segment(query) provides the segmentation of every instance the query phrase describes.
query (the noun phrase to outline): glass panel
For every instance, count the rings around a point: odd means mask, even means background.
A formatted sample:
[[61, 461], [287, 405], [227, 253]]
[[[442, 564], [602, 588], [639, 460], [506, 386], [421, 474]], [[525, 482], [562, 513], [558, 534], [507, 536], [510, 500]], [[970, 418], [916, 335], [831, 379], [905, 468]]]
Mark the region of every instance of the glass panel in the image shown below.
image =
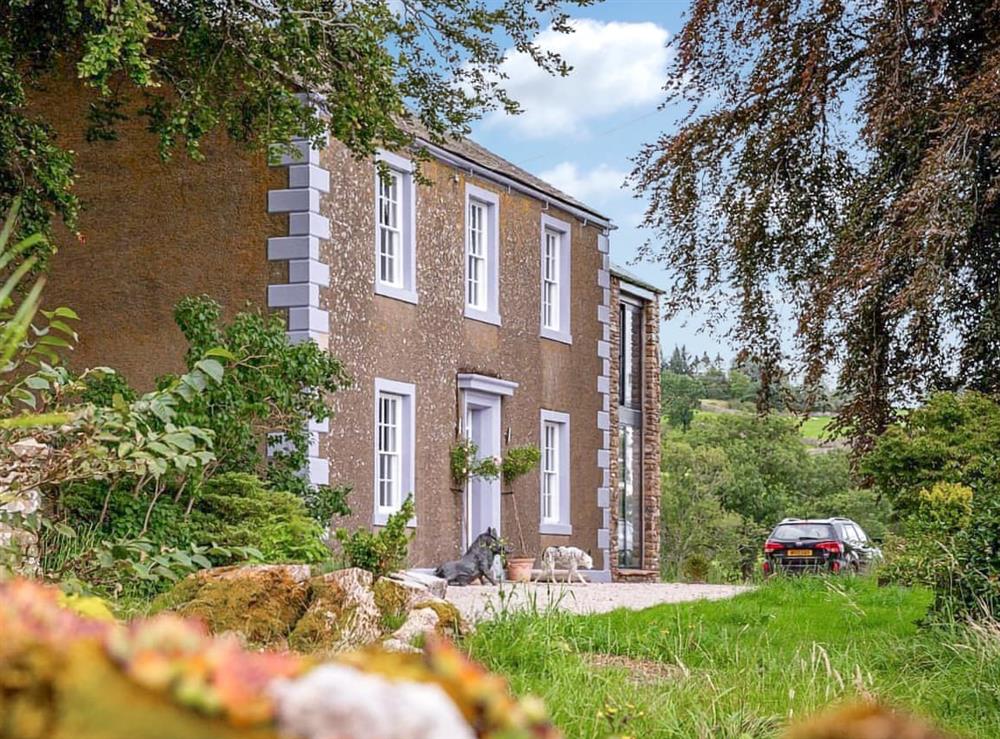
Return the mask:
[[382, 393], [379, 398], [377, 426], [378, 454], [378, 477], [379, 507], [385, 509], [396, 509], [400, 505], [401, 463], [401, 440], [402, 428], [400, 422], [400, 411], [402, 403], [400, 396]]
[[470, 201], [468, 218], [469, 224], [468, 256], [467, 267], [467, 304], [481, 310], [485, 310], [487, 306], [487, 260], [488, 238], [486, 230], [487, 219], [487, 206], [481, 203]]
[[624, 568], [641, 568], [642, 556], [642, 521], [641, 498], [641, 446], [637, 441], [638, 429], [632, 426], [622, 425], [619, 438], [619, 517], [617, 534], [618, 540], [618, 566]]
[[378, 178], [378, 219], [379, 241], [379, 280], [390, 285], [402, 286], [402, 274], [400, 254], [401, 234], [400, 225], [402, 221], [400, 193], [401, 189], [401, 175], [397, 172], [390, 172], [386, 179]]
[[619, 328], [619, 405], [641, 410], [642, 396], [642, 323], [642, 310], [637, 306], [622, 302], [620, 307]]
[[556, 424], [546, 423], [544, 427], [543, 456], [542, 521], [550, 522], [558, 520], [558, 498], [559, 482], [558, 477], [559, 469], [558, 428]]
[[545, 235], [545, 242], [543, 260], [543, 324], [546, 328], [559, 329], [559, 246], [560, 238], [559, 234], [546, 230]]

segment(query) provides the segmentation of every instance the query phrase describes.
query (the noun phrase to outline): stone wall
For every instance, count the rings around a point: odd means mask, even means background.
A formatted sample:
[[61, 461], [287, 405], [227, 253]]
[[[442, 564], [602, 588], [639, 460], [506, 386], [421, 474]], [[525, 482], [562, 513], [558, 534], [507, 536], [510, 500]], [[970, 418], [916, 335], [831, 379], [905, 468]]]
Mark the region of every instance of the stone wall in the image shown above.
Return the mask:
[[643, 356], [644, 383], [643, 404], [643, 466], [642, 475], [643, 497], [643, 569], [659, 572], [660, 535], [660, 462], [661, 452], [660, 423], [661, 415], [660, 354], [659, 332], [660, 318], [658, 297], [644, 305]]
[[621, 280], [612, 276], [610, 302], [611, 319], [610, 332], [612, 349], [610, 379], [611, 415], [610, 462], [611, 492], [610, 521], [611, 528], [610, 555], [613, 578], [618, 579], [654, 579], [659, 571], [660, 527], [660, 385], [659, 303], [657, 298], [644, 302], [642, 312], [643, 326], [642, 345], [643, 353], [642, 456], [641, 482], [642, 486], [642, 561], [640, 570], [618, 570], [617, 565], [618, 555], [617, 536], [620, 503], [619, 494], [619, 369], [620, 323], [619, 319]]

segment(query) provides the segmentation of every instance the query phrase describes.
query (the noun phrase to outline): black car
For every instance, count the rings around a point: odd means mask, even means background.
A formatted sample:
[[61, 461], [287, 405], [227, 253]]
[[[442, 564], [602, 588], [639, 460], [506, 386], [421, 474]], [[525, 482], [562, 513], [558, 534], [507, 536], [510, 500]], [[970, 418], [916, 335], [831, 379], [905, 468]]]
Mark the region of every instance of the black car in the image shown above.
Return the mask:
[[857, 573], [866, 570], [871, 563], [881, 557], [881, 551], [869, 538], [858, 524], [848, 518], [830, 518], [826, 519], [786, 519], [777, 525], [765, 543], [763, 568], [766, 575], [782, 572], [806, 572]]

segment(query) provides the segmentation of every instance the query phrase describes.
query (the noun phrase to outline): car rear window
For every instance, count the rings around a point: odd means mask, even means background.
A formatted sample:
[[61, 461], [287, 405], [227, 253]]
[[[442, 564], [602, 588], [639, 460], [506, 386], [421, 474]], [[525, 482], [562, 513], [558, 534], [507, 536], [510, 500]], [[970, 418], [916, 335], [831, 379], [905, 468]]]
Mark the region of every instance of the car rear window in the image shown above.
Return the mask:
[[771, 536], [772, 540], [791, 541], [803, 539], [835, 539], [833, 528], [830, 524], [801, 522], [782, 524], [777, 526]]

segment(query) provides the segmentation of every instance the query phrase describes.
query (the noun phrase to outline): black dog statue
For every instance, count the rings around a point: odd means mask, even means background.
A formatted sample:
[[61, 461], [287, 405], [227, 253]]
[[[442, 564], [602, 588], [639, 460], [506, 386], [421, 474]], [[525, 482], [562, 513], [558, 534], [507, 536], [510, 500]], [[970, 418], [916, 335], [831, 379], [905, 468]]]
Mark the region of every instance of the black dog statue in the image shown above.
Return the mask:
[[461, 559], [445, 563], [437, 568], [434, 574], [438, 577], [445, 579], [449, 585], [465, 586], [483, 578], [493, 585], [497, 585], [491, 571], [495, 557], [509, 552], [504, 546], [493, 528], [489, 528], [475, 539]]

